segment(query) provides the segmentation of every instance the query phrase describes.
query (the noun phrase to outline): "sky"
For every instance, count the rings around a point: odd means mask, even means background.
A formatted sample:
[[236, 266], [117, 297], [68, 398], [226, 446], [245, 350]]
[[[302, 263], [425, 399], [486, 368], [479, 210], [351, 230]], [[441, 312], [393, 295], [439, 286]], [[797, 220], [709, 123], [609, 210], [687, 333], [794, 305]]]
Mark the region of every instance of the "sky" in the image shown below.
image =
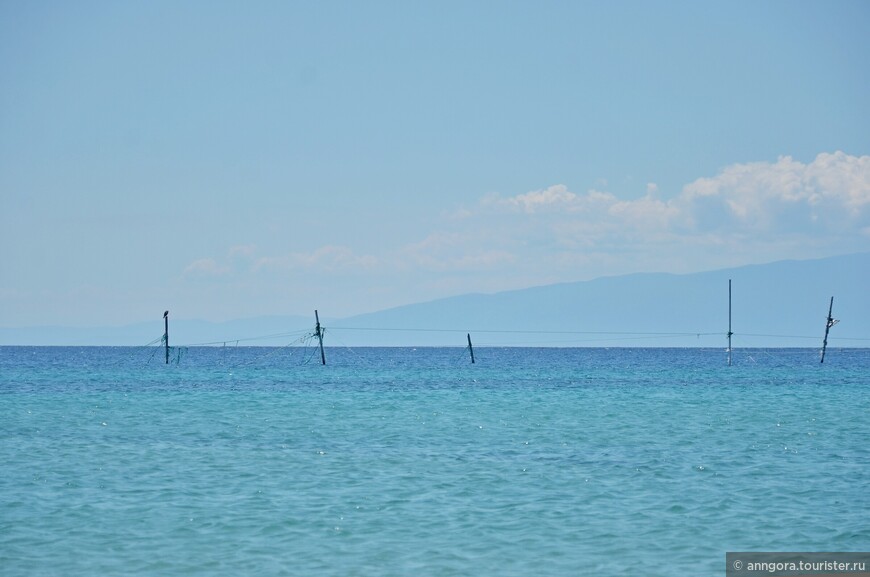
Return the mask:
[[484, 293], [637, 272], [687, 273], [747, 264], [870, 252], [870, 1], [648, 1], [228, 2], [217, 1], [79, 2], [0, 0], [0, 326], [112, 326], [157, 319], [169, 308], [174, 318], [219, 321], [265, 315], [311, 315], [314, 309], [334, 318], [461, 294]]

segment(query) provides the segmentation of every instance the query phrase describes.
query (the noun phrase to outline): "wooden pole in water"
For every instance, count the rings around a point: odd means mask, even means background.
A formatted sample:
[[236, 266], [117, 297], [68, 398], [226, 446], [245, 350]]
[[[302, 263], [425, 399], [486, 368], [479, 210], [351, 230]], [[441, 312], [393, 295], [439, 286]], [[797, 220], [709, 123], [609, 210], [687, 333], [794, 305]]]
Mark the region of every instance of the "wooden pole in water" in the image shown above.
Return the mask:
[[315, 309], [316, 325], [315, 330], [315, 334], [319, 341], [320, 353], [321, 357], [322, 365], [326, 365], [324, 350], [323, 345], [323, 331], [320, 324], [319, 319], [318, 311]]
[[731, 279], [729, 279], [728, 288], [728, 331], [727, 335], [728, 341], [728, 366], [732, 366], [732, 343], [731, 339], [733, 334], [732, 329], [732, 300]]
[[469, 352], [470, 352], [471, 362], [474, 365], [475, 361], [472, 343], [470, 335], [468, 332], [467, 336]]
[[165, 326], [164, 339], [163, 337], [165, 348], [165, 362], [168, 366], [169, 362], [169, 338], [168, 321], [168, 317], [169, 311], [168, 310], [164, 312], [164, 322]]
[[836, 322], [832, 317], [832, 311], [833, 301], [834, 297], [832, 296], [830, 300], [829, 310], [827, 318], [826, 325], [825, 333], [823, 343], [823, 347], [821, 352], [820, 363], [824, 362], [825, 355], [827, 344], [828, 336], [830, 329]]

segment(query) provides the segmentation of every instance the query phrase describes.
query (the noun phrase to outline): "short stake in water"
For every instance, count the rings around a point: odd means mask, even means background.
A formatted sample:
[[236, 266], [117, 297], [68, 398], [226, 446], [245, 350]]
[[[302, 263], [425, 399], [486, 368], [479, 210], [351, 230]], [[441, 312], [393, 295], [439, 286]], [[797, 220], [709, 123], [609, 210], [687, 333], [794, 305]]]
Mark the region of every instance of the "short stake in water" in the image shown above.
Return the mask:
[[473, 349], [470, 333], [467, 333], [468, 347], [470, 354], [471, 359], [471, 363], [474, 364], [475, 362], [474, 354]]

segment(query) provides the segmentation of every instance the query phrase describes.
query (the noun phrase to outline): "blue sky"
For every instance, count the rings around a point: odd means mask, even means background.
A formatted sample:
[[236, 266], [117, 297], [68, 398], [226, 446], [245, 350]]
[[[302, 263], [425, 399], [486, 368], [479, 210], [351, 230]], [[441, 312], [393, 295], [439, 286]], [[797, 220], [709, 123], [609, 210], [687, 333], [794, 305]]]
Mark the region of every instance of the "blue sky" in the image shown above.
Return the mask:
[[220, 320], [274, 314], [342, 316], [469, 292], [488, 292], [641, 271], [689, 272], [792, 258], [808, 258], [870, 250], [870, 2], [799, 2], [39, 2], [4, 1], [0, 11], [0, 326], [127, 324], [160, 316], [168, 307], [176, 318]]

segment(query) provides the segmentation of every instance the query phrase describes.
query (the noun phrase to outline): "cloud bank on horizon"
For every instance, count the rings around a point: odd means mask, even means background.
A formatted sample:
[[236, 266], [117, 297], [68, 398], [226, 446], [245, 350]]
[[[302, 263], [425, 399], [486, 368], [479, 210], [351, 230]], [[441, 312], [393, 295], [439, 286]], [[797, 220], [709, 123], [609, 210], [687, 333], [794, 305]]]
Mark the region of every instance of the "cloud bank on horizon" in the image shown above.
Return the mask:
[[[820, 154], [807, 165], [785, 155], [774, 162], [757, 162], [728, 166], [715, 175], [696, 179], [671, 198], [663, 198], [656, 183], [648, 183], [644, 196], [626, 200], [598, 188], [577, 194], [561, 184], [509, 197], [494, 195], [483, 199], [477, 208], [462, 212], [461, 218], [482, 221], [513, 215], [514, 226], [488, 225], [484, 238], [504, 233], [503, 244], [516, 244], [524, 238], [538, 238], [550, 256], [561, 262], [600, 268], [616, 254], [630, 267], [623, 272], [642, 269], [682, 272], [790, 258], [809, 258], [822, 255], [865, 250], [870, 246], [870, 156], [852, 156], [839, 151]], [[678, 246], [691, 247], [696, 254], [670, 250]], [[535, 258], [548, 258], [542, 253]]]
[[605, 189], [593, 189], [577, 194], [561, 183], [511, 196], [492, 194], [481, 197], [477, 204], [445, 211], [438, 228], [419, 239], [380, 253], [360, 253], [351, 246], [325, 244], [309, 252], [262, 254], [255, 245], [230, 247], [224, 257], [210, 256], [195, 260], [185, 267], [183, 275], [195, 279], [342, 273], [346, 276], [389, 275], [402, 271], [446, 286], [452, 278], [456, 289], [488, 290], [591, 278], [602, 275], [643, 271], [689, 272], [786, 259], [799, 259], [870, 250], [870, 156], [853, 156], [840, 151], [820, 154], [808, 164], [783, 155], [777, 161], [736, 164], [685, 185], [678, 194], [665, 199], [655, 183], [648, 183], [642, 197], [622, 200]]

